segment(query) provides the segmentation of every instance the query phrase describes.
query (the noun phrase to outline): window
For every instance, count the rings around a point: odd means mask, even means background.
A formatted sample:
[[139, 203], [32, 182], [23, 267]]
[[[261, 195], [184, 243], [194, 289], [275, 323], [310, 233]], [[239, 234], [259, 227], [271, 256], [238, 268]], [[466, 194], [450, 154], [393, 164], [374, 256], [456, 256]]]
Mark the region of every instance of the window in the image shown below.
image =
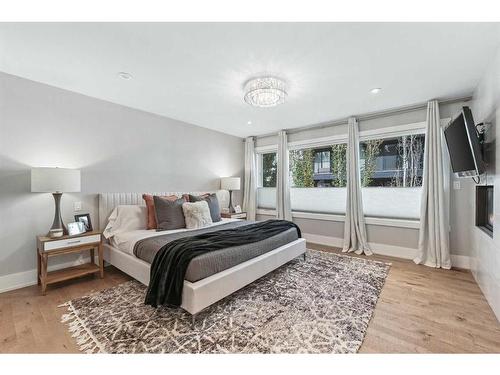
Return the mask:
[[[386, 129], [379, 132], [370, 130], [361, 133], [361, 140], [359, 145], [360, 157], [359, 163], [364, 215], [368, 217], [419, 220], [420, 216], [420, 202], [425, 141], [425, 134], [421, 123], [390, 128], [390, 134]], [[291, 207], [293, 212], [303, 212], [341, 215], [345, 214], [347, 194], [346, 188], [347, 176], [347, 145], [343, 137], [320, 144], [315, 143], [315, 147], [299, 148], [295, 144], [289, 152], [289, 172]], [[258, 208], [274, 210], [276, 205], [277, 155], [275, 151], [258, 153], [258, 172], [259, 180], [257, 196]]]
[[261, 154], [262, 162], [262, 187], [276, 187], [277, 169], [277, 153], [267, 153], [265, 154]]
[[270, 152], [268, 153], [263, 153], [257, 154], [258, 169], [257, 171], [258, 175], [257, 204], [257, 208], [268, 209], [276, 209], [276, 191], [277, 169], [277, 156], [276, 152]]
[[289, 156], [290, 164], [290, 168], [289, 172], [291, 189], [290, 193], [292, 210], [305, 212], [341, 214], [345, 213], [345, 207], [346, 193], [345, 189], [346, 183], [346, 156], [347, 144], [335, 144], [333, 145], [313, 148], [290, 150]]
[[425, 134], [410, 134], [397, 137], [373, 139], [360, 142], [360, 168], [361, 184], [363, 191], [363, 206], [365, 217], [380, 217], [406, 219], [420, 219], [420, 197], [422, 180]]
[[330, 158], [331, 151], [327, 149], [328, 150], [319, 150], [314, 152], [314, 173], [317, 174], [327, 173], [331, 173]]
[[294, 150], [290, 150], [290, 167], [291, 187], [309, 188], [316, 187], [346, 187], [346, 156], [347, 144], [336, 144], [325, 148], [314, 148]]
[[420, 134], [414, 135], [406, 135], [395, 138], [377, 139], [360, 142], [360, 161], [361, 183], [362, 187], [375, 186], [398, 187], [420, 187], [422, 184], [422, 179], [424, 148], [425, 135]]

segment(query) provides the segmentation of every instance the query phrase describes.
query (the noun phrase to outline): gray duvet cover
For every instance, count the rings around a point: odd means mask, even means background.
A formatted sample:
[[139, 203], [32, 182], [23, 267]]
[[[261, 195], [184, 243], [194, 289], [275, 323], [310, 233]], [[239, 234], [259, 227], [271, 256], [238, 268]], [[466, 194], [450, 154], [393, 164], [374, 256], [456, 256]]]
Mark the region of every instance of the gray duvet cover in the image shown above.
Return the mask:
[[[245, 245], [232, 247], [203, 254], [193, 259], [189, 265], [186, 274], [185, 279], [191, 282], [195, 282], [251, 259], [298, 239], [297, 231], [293, 228], [279, 234], [261, 241]], [[166, 244], [177, 239], [220, 230], [229, 229], [251, 224], [253, 222], [247, 221], [237, 221], [192, 231], [167, 234], [148, 238], [138, 241], [134, 247], [134, 254], [139, 258], [151, 264], [157, 252]]]

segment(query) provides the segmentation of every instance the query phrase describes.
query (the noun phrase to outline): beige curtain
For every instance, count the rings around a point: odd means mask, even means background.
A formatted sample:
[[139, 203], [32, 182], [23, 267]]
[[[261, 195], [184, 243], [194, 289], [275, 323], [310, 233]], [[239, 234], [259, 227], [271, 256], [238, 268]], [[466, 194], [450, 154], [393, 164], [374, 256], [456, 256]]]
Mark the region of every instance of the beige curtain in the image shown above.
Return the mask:
[[245, 141], [245, 153], [244, 186], [243, 209], [247, 214], [247, 220], [255, 220], [256, 216], [256, 203], [257, 185], [256, 164], [255, 145], [255, 141], [254, 137], [247, 137]]
[[362, 254], [371, 255], [372, 251], [368, 245], [363, 210], [362, 196], [360, 182], [359, 155], [359, 147], [358, 124], [356, 118], [349, 118], [348, 123], [348, 139], [346, 165], [347, 171], [347, 186], [346, 211], [344, 229], [344, 233], [343, 252], [350, 252], [354, 251], [357, 254]]
[[287, 136], [286, 131], [282, 130], [278, 134], [277, 169], [276, 205], [276, 214], [277, 218], [292, 221], [291, 209], [289, 175], [289, 158]]
[[451, 265], [449, 245], [449, 201], [448, 197], [449, 183], [449, 169], [445, 154], [444, 135], [440, 123], [439, 103], [435, 100], [428, 102], [425, 142], [423, 176], [418, 254], [413, 262], [433, 267], [450, 269]]

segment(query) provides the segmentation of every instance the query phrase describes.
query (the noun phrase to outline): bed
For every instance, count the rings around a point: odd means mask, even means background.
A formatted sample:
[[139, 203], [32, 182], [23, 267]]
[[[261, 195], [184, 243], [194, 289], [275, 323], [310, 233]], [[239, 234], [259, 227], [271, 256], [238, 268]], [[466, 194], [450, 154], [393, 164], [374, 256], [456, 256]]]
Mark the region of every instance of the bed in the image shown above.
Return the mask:
[[[216, 302], [299, 256], [305, 256], [306, 247], [304, 238], [293, 239], [289, 234], [277, 239], [272, 238], [266, 243], [257, 242], [252, 248], [235, 249], [231, 253], [232, 257], [220, 251], [216, 254], [207, 254], [204, 263], [195, 258], [189, 266], [182, 292], [182, 303], [180, 307], [192, 315], [194, 324], [196, 314]], [[158, 232], [151, 230], [135, 230], [117, 235], [109, 241], [104, 242], [104, 260], [111, 264], [145, 285], [149, 285], [152, 254], [142, 250], [140, 244], [145, 242], [150, 244], [155, 242], [147, 239], [164, 236], [170, 236], [174, 239], [180, 236], [194, 235], [198, 230], [183, 229], [174, 231]], [[101, 230], [105, 228], [109, 217], [114, 208], [120, 205], [143, 205], [142, 193], [100, 193], [99, 198], [99, 225]], [[212, 225], [209, 230], [214, 230], [221, 228], [244, 225], [239, 219], [225, 219]], [[222, 208], [228, 208], [229, 196], [228, 191], [220, 190], [215, 192]], [[175, 195], [180, 196], [185, 193], [160, 192], [152, 195]], [[201, 192], [189, 192], [188, 194], [201, 195]]]

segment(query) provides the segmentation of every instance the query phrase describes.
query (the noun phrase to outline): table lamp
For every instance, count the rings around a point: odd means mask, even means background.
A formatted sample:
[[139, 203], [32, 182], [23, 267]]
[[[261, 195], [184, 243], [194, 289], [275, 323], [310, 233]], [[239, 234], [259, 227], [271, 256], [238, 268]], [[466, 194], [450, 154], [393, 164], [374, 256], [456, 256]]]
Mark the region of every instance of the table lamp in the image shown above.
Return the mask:
[[234, 214], [234, 208], [232, 204], [232, 191], [236, 190], [240, 190], [240, 178], [238, 177], [222, 177], [221, 180], [221, 189], [224, 190], [228, 190], [230, 194], [229, 207], [230, 212]]
[[67, 233], [67, 229], [63, 223], [61, 215], [60, 205], [62, 193], [67, 192], [80, 192], [80, 170], [61, 168], [50, 168], [40, 167], [40, 168], [31, 168], [31, 192], [35, 192], [52, 193], [55, 201], [55, 212], [52, 227], [49, 231], [49, 237], [59, 237]]

